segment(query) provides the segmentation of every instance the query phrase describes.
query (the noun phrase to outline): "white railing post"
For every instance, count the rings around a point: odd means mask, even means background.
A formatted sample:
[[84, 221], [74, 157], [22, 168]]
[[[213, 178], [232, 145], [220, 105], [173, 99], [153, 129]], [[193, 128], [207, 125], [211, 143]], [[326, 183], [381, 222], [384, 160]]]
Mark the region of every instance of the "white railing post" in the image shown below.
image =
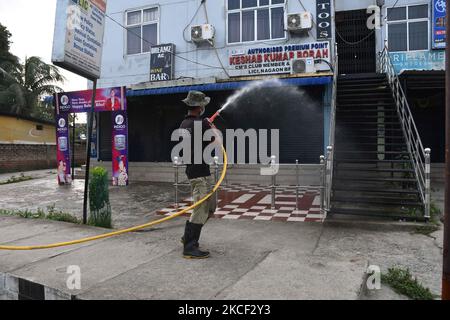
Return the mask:
[[328, 189], [326, 175], [326, 165], [325, 156], [321, 155], [323, 156], [320, 156], [320, 166], [321, 164], [320, 171], [321, 184], [320, 193], [320, 208], [322, 215], [326, 216], [327, 212], [326, 211], [326, 202], [327, 204], [326, 194]]
[[178, 196], [179, 192], [178, 187], [179, 189], [179, 159], [178, 157], [174, 157], [173, 163], [174, 165], [174, 179], [175, 197], [175, 208], [178, 209], [179, 207], [179, 201]]
[[333, 168], [334, 158], [333, 149], [332, 145], [327, 147], [326, 166], [326, 183], [327, 187], [326, 202], [326, 208], [327, 212], [330, 211], [331, 207], [331, 198], [333, 175]]
[[[273, 172], [271, 178], [272, 182], [271, 191], [271, 209], [274, 210], [275, 210], [276, 202], [276, 173]], [[276, 157], [274, 154], [271, 158], [271, 163], [272, 169], [276, 164]]]
[[431, 150], [432, 149], [429, 148], [425, 149], [425, 218], [430, 220], [431, 216]]

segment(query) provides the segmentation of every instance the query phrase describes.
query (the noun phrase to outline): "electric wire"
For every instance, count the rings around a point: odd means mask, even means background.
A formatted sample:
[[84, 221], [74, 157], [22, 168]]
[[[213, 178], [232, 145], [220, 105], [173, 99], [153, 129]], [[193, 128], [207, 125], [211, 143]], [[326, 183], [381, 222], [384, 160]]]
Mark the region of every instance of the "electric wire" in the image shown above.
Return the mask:
[[[230, 78], [230, 75], [224, 65], [219, 55], [217, 48], [216, 49], [215, 44], [213, 41], [212, 45], [218, 61], [219, 61], [220, 64], [227, 77]], [[206, 5], [206, 0], [203, 0], [202, 2], [206, 19], [207, 24], [209, 24], [209, 20], [208, 13]]]

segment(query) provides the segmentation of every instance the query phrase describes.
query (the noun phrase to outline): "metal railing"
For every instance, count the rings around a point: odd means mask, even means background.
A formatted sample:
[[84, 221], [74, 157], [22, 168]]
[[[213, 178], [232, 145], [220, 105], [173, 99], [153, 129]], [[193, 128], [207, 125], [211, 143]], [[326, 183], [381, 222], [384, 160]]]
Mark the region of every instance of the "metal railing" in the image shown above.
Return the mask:
[[[289, 189], [295, 191], [295, 211], [299, 210], [300, 191], [305, 190], [317, 190], [320, 194], [320, 211], [323, 217], [322, 219], [325, 220], [327, 213], [326, 190], [328, 190], [327, 185], [328, 181], [326, 173], [327, 169], [327, 163], [325, 156], [320, 156], [321, 161], [320, 165], [308, 164], [300, 164], [298, 159], [294, 165], [288, 164], [276, 164], [276, 166], [283, 167], [288, 167], [295, 170], [295, 179], [296, 183], [291, 185], [283, 185], [277, 183], [279, 172], [268, 176], [266, 185], [259, 184], [258, 188], [265, 188], [269, 191], [270, 190], [271, 199], [270, 204], [272, 210], [276, 208], [277, 189]], [[180, 208], [180, 193], [193, 195], [190, 184], [187, 180], [181, 181], [180, 176], [180, 169], [187, 167], [176, 157], [173, 162], [174, 172], [175, 203], [175, 208]], [[320, 172], [319, 185], [301, 185], [300, 171], [303, 169], [310, 169], [313, 168], [318, 168]], [[216, 157], [213, 165], [215, 181], [217, 182], [221, 168]], [[216, 203], [219, 203], [219, 192], [234, 185], [226, 183], [227, 184], [221, 186], [215, 195], [216, 199]], [[180, 191], [182, 187], [189, 188], [189, 191]], [[271, 159], [275, 159], [274, 155]]]
[[329, 129], [330, 127], [329, 138], [329, 145], [327, 148], [327, 152], [326, 156], [320, 160], [325, 163], [324, 186], [326, 187], [324, 197], [324, 207], [325, 215], [329, 213], [331, 209], [332, 187], [333, 183], [334, 169], [335, 141], [336, 125], [336, 118], [337, 96], [337, 87], [339, 72], [339, 58], [338, 53], [337, 44], [335, 44], [333, 66], [334, 70], [332, 90], [331, 108], [330, 117], [330, 122]]
[[424, 148], [411, 111], [405, 94], [391, 60], [386, 41], [383, 51], [379, 53], [378, 62], [378, 72], [386, 74], [391, 88], [402, 127], [408, 150], [417, 182], [420, 196], [424, 206], [424, 218], [430, 219], [431, 201], [430, 165], [431, 159], [431, 149]]

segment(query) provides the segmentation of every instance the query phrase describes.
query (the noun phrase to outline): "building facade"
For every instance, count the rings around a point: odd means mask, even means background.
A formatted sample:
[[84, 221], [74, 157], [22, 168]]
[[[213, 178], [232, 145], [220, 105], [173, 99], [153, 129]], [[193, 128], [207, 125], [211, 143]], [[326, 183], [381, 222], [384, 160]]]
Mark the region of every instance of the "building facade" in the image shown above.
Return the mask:
[[[108, 1], [101, 73], [100, 87], [127, 86], [129, 121], [129, 155], [131, 163], [171, 162], [170, 151], [175, 143], [171, 141], [171, 135], [185, 116], [186, 109], [180, 100], [192, 89], [204, 91], [213, 99], [206, 115], [212, 115], [238, 90], [256, 80], [261, 81], [274, 78], [279, 80], [266, 82], [237, 103], [232, 112], [225, 114], [220, 126], [231, 128], [280, 129], [280, 163], [316, 163], [328, 144], [333, 68], [336, 43], [339, 56], [339, 73], [373, 73], [377, 71], [377, 58], [387, 42], [397, 72], [401, 75], [425, 144], [434, 149], [434, 162], [443, 162], [443, 83], [445, 54], [436, 31], [443, 22], [433, 17], [442, 0], [366, 0], [362, 1], [340, 0], [135, 0], [132, 1]], [[98, 114], [98, 160], [111, 161], [111, 121], [109, 113]], [[297, 23], [295, 14], [299, 14], [300, 27]]]

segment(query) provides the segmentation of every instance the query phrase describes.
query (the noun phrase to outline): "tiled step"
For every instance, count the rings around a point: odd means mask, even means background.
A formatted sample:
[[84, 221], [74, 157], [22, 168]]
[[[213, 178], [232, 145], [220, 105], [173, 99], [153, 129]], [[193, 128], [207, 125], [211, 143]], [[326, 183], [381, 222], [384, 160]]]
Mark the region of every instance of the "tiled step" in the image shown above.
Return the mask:
[[359, 209], [344, 209], [332, 208], [330, 214], [342, 215], [367, 216], [383, 218], [389, 218], [397, 220], [425, 221], [425, 219], [421, 216], [409, 216], [404, 214], [398, 213], [390, 213], [385, 210], [377, 210], [369, 209], [365, 210]]

